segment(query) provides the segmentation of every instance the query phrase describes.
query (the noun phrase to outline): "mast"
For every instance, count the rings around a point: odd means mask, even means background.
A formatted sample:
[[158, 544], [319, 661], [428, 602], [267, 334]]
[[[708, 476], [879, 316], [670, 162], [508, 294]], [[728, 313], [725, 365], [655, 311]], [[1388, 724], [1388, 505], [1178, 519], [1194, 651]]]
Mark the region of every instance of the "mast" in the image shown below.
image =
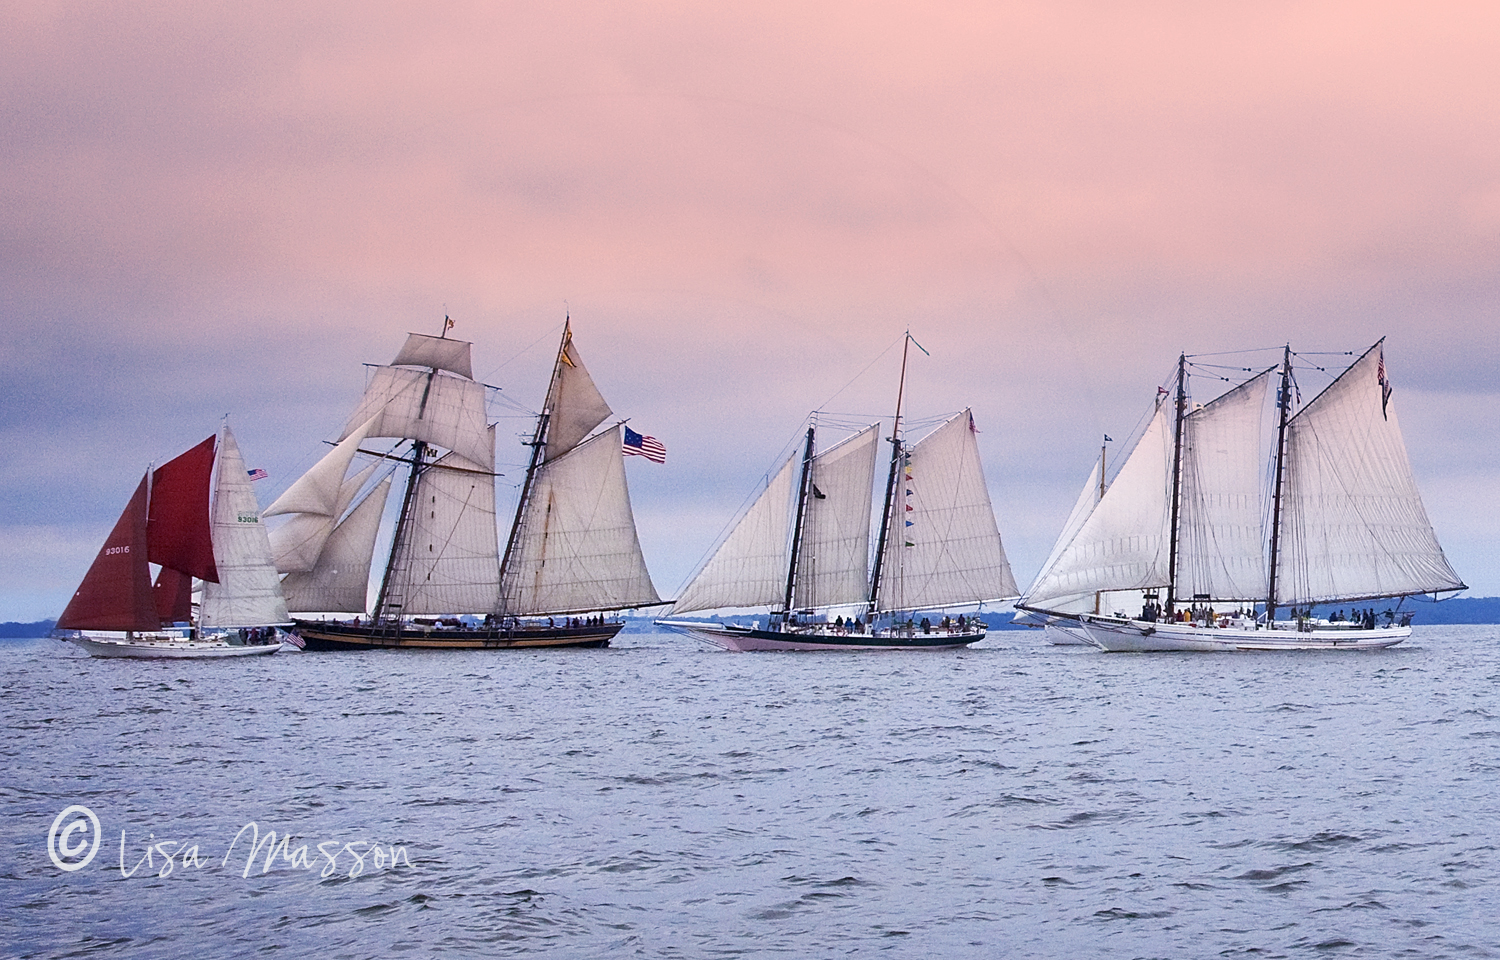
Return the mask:
[[1175, 612], [1176, 592], [1176, 580], [1179, 540], [1179, 517], [1182, 462], [1183, 428], [1186, 410], [1186, 365], [1185, 354], [1180, 354], [1177, 378], [1176, 407], [1173, 460], [1172, 486], [1170, 507], [1168, 583], [1165, 609], [1169, 618]]
[[785, 595], [784, 610], [787, 614], [792, 612], [794, 594], [805, 515], [805, 509], [811, 481], [814, 447], [814, 427], [810, 425], [807, 432], [789, 561]]
[[[406, 529], [411, 508], [416, 495], [422, 462], [426, 454], [427, 446], [424, 441], [415, 440], [412, 449], [412, 464], [392, 540], [375, 608], [373, 619], [378, 622], [384, 618], [387, 612], [386, 605], [396, 558]], [[394, 617], [399, 621], [401, 615], [399, 609]]]
[[[1111, 441], [1106, 433], [1101, 446], [1101, 453], [1099, 471], [1099, 485], [1096, 504], [1103, 499], [1106, 492], [1107, 450], [1107, 443]], [[1102, 591], [1095, 590], [1094, 595], [1094, 614], [1099, 616], [1102, 612]]]
[[565, 318], [565, 323], [544, 407], [538, 417], [533, 439], [530, 443], [532, 451], [518, 501], [516, 512], [501, 561], [499, 573], [503, 601], [506, 578], [517, 537], [545, 446], [547, 430], [556, 400], [557, 386], [565, 359], [565, 353], [571, 337], [570, 318]]
[[902, 445], [900, 437], [900, 420], [902, 403], [904, 395], [904, 382], [910, 345], [912, 340], [908, 329], [905, 336], [901, 372], [898, 387], [898, 395], [891, 439], [892, 455], [884, 501], [884, 507], [872, 574], [869, 601], [869, 615], [876, 614], [884, 555], [892, 521], [894, 492], [902, 454]]
[[1288, 343], [1285, 348], [1280, 392], [1278, 398], [1279, 416], [1273, 494], [1273, 508], [1269, 557], [1268, 587], [1266, 605], [1267, 629], [1272, 627], [1276, 605], [1278, 562], [1284, 469], [1285, 440], [1291, 402], [1290, 385], [1290, 349]]

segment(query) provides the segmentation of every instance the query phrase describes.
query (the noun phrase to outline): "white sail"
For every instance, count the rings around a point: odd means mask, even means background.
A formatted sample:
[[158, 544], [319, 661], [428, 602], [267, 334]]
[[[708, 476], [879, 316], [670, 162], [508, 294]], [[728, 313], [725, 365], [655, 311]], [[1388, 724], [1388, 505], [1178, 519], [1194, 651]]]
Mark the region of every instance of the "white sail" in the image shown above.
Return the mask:
[[568, 332], [565, 338], [556, 374], [550, 387], [546, 409], [549, 415], [544, 461], [556, 460], [574, 448], [613, 412], [598, 390], [582, 362]]
[[329, 536], [335, 527], [337, 519], [346, 511], [359, 491], [364, 487], [380, 464], [374, 463], [341, 484], [331, 513], [295, 513], [285, 522], [270, 531], [270, 542], [276, 568], [280, 573], [307, 572], [314, 568]]
[[294, 482], [263, 513], [264, 517], [296, 513], [309, 513], [336, 518], [340, 492], [347, 470], [361, 443], [375, 424], [375, 419], [371, 417], [351, 432], [311, 468]]
[[1026, 605], [1052, 611], [1054, 602], [1090, 595], [1098, 591], [1137, 590], [1165, 586], [1168, 579], [1170, 523], [1169, 509], [1173, 442], [1169, 404], [1160, 404], [1143, 434], [1123, 464], [1114, 481], [1073, 538], [1031, 587]]
[[1437, 542], [1416, 485], [1395, 410], [1386, 393], [1382, 342], [1375, 345], [1287, 424], [1276, 603], [1291, 604], [1347, 600], [1461, 589], [1464, 585], [1448, 563]]
[[1266, 371], [1184, 417], [1178, 532], [1178, 556], [1175, 597], [1183, 602], [1199, 596], [1223, 600], [1263, 600], [1267, 589], [1267, 541], [1264, 470], [1266, 450], [1262, 436], [1266, 394], [1271, 372]]
[[226, 422], [220, 447], [211, 523], [211, 535], [219, 582], [204, 582], [199, 624], [204, 628], [263, 626], [291, 622], [272, 560], [269, 540], [240, 451]]
[[[1035, 594], [1037, 584], [1041, 582], [1076, 535], [1099, 501], [1100, 492], [1102, 461], [1095, 461], [1092, 470], [1047, 558], [1042, 565], [1036, 578], [1026, 592], [1028, 598]], [[1048, 610], [1061, 613], [1094, 613], [1095, 595], [1091, 592], [1069, 601], [1062, 598], [1055, 598], [1049, 602]]]
[[488, 444], [484, 386], [477, 382], [440, 372], [391, 366], [375, 368], [360, 404], [352, 415], [340, 440], [347, 439], [369, 421], [368, 436], [421, 440], [453, 451], [471, 462], [483, 462]]
[[1015, 596], [1018, 592], [1002, 545], [981, 466], [971, 412], [965, 409], [909, 449], [897, 481], [877, 603], [880, 611], [915, 610]]
[[794, 494], [794, 478], [800, 465], [800, 457], [792, 456], [785, 461], [763, 491], [706, 563], [680, 593], [670, 613], [738, 607], [781, 606], [785, 597], [785, 583], [789, 562], [789, 531]]
[[311, 571], [291, 573], [282, 580], [282, 589], [289, 609], [299, 612], [334, 612], [363, 613], [367, 607], [367, 590], [373, 553], [381, 517], [392, 484], [389, 475], [341, 522], [337, 524], [327, 539], [316, 564]]
[[392, 559], [386, 587], [385, 603], [405, 615], [491, 612], [497, 603], [499, 576], [493, 468], [494, 430], [487, 429], [489, 448], [477, 463], [450, 452], [422, 469]]
[[880, 427], [877, 423], [813, 458], [809, 489], [806, 500], [797, 566], [794, 603], [800, 609], [857, 603], [867, 599], [870, 543], [871, 496]]
[[503, 581], [499, 613], [512, 616], [544, 615], [628, 608], [655, 604], [660, 600], [647, 572], [633, 517], [623, 463], [621, 429], [617, 425], [538, 467], [516, 530]]
[[393, 366], [417, 366], [445, 370], [467, 379], [473, 380], [471, 360], [471, 343], [458, 340], [409, 332], [407, 340], [392, 363]]

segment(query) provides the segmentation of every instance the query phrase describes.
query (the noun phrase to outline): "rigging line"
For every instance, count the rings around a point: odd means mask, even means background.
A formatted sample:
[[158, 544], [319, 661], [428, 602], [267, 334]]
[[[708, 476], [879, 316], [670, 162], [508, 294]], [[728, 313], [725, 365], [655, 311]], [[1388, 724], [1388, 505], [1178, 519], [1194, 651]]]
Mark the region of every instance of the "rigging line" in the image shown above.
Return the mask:
[[863, 369], [823, 402], [815, 408], [815, 412], [820, 411], [846, 390], [866, 373], [880, 360], [893, 349], [896, 343], [904, 342], [907, 335], [904, 331], [902, 337], [893, 341], [874, 358]]
[[481, 379], [486, 380], [509, 365], [527, 354], [539, 344], [550, 337], [554, 337], [560, 328], [556, 325], [544, 331], [536, 340], [497, 366], [485, 373]]
[[1206, 357], [1227, 356], [1251, 353], [1275, 351], [1283, 349], [1280, 345], [1275, 347], [1261, 348], [1253, 348], [1238, 350], [1214, 352], [1187, 355], [1188, 359], [1192, 359], [1198, 357]]

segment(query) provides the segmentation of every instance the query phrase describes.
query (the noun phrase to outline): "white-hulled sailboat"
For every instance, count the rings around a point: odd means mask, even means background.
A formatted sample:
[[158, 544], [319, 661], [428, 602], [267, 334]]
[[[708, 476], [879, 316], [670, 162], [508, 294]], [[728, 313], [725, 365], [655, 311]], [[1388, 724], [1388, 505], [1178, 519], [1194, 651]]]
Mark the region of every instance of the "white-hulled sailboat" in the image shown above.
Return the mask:
[[[1304, 615], [1277, 622], [1276, 609], [1461, 590], [1466, 588], [1448, 563], [1433, 533], [1412, 473], [1385, 374], [1382, 340], [1365, 352], [1314, 399], [1293, 412], [1292, 352], [1286, 347], [1280, 368], [1269, 484], [1264, 480], [1261, 437], [1264, 402], [1277, 368], [1271, 367], [1198, 409], [1188, 410], [1187, 357], [1179, 357], [1175, 402], [1162, 402], [1107, 493], [1018, 604], [1028, 610], [1065, 615], [1068, 601], [1095, 591], [1141, 591], [1141, 615], [1074, 613], [1090, 640], [1107, 651], [1181, 651], [1371, 649], [1393, 646], [1410, 636], [1409, 618], [1379, 626], [1372, 617], [1328, 623]], [[1222, 605], [1236, 605], [1233, 616], [1215, 611]]]
[[[213, 436], [159, 468], [148, 471], [57, 624], [64, 637], [96, 657], [203, 658], [273, 654], [281, 648], [279, 628], [290, 625], [261, 516], [239, 448], [226, 421], [219, 442]], [[203, 582], [196, 624], [192, 619], [192, 585], [195, 577]], [[161, 565], [154, 586], [151, 580], [150, 564]]]
[[[447, 338], [447, 322], [441, 337], [412, 333], [392, 364], [375, 368], [364, 396], [334, 448], [266, 511], [290, 516], [271, 536], [290, 609], [304, 616], [296, 621], [308, 650], [389, 648], [478, 649], [605, 646], [624, 625], [604, 612], [659, 604], [637, 537], [623, 464], [621, 424], [593, 432], [612, 412], [583, 366], [566, 323], [546, 398], [532, 437], [530, 458], [513, 523], [501, 549], [495, 516], [495, 427], [487, 422], [485, 386], [472, 378], [470, 343]], [[380, 464], [394, 459], [407, 476], [374, 610], [366, 616], [366, 591], [384, 506], [395, 477], [375, 478]], [[378, 462], [349, 478], [346, 474], [365, 439], [379, 437], [410, 442], [403, 454], [374, 454]], [[352, 622], [326, 617], [356, 613]]]
[[[915, 619], [921, 612], [1012, 597], [1017, 592], [998, 532], [979, 457], [972, 414], [966, 408], [913, 445], [905, 443], [900, 429], [906, 358], [904, 350], [889, 468], [873, 564], [870, 568], [871, 506], [880, 424], [871, 425], [825, 451], [816, 449], [816, 424], [808, 427], [803, 444], [773, 473], [764, 490], [680, 594], [663, 624], [732, 651], [939, 649], [967, 646], [985, 637], [985, 624], [976, 616]], [[770, 608], [765, 626], [675, 619], [678, 613], [752, 607]]]

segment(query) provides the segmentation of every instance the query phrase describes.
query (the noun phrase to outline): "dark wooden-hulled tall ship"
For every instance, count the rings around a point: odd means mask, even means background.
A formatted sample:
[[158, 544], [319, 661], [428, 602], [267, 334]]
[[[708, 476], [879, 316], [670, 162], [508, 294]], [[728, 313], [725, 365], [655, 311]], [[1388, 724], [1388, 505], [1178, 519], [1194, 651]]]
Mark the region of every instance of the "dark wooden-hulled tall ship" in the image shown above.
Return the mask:
[[[487, 421], [485, 385], [473, 379], [469, 343], [447, 338], [447, 322], [441, 337], [412, 333], [392, 364], [375, 367], [363, 398], [333, 449], [265, 511], [291, 517], [271, 534], [287, 600], [308, 650], [376, 648], [486, 649], [607, 646], [624, 624], [609, 612], [661, 603], [647, 571], [636, 531], [623, 464], [621, 424], [594, 432], [612, 413], [581, 361], [566, 323], [545, 402], [537, 421], [514, 520], [502, 544], [497, 531], [494, 476], [495, 427]], [[364, 615], [374, 549], [390, 488], [404, 480], [401, 501], [374, 608]], [[360, 449], [370, 437], [405, 440], [392, 454]], [[360, 454], [376, 457], [370, 467], [347, 477], [353, 459]], [[326, 615], [356, 613], [351, 621]]]

